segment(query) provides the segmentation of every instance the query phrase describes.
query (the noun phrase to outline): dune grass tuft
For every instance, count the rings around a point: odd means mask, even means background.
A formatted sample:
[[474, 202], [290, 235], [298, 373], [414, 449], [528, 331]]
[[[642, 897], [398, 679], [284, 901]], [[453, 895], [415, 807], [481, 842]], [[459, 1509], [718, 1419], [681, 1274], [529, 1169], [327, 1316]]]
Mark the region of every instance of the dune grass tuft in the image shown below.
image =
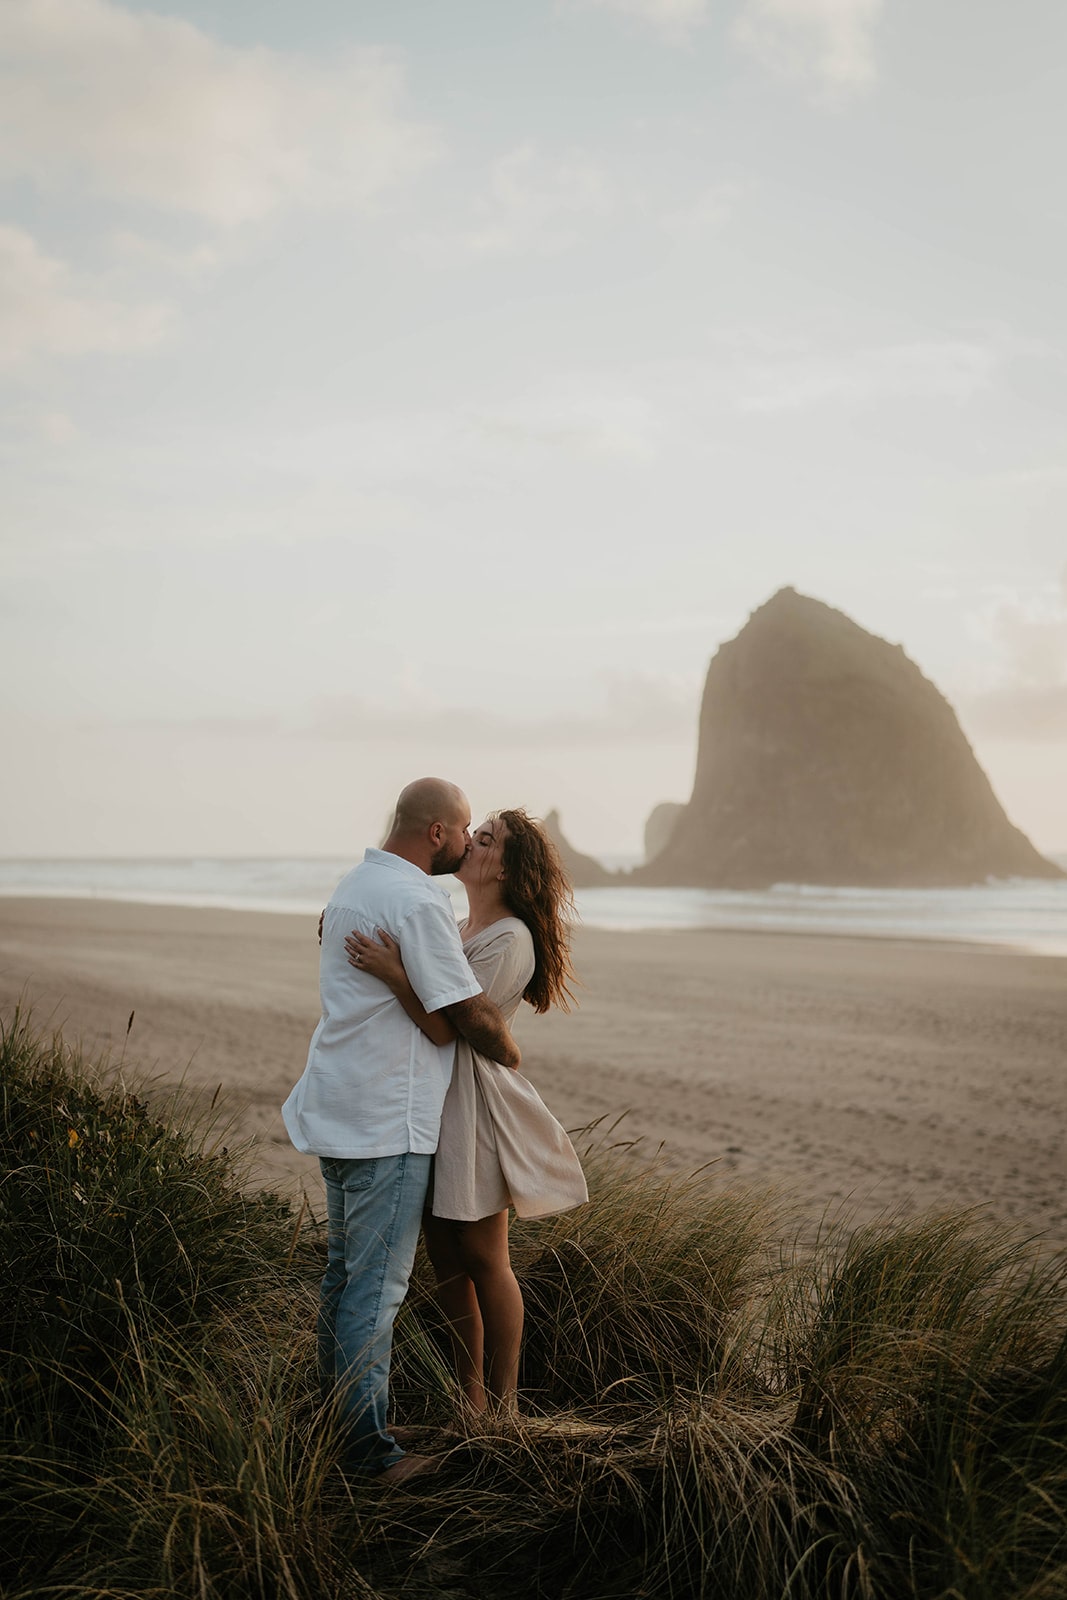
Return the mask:
[[514, 1257], [528, 1311], [523, 1356], [523, 1389], [530, 1402], [551, 1408], [588, 1406], [672, 1407], [678, 1394], [717, 1380], [721, 1385], [733, 1381], [732, 1366], [739, 1353], [739, 1333], [770, 1271], [768, 1244], [779, 1212], [770, 1194], [720, 1189], [704, 1174], [680, 1178], [630, 1144], [613, 1147], [602, 1139], [591, 1141], [583, 1154], [592, 1199], [580, 1211], [514, 1230]]
[[514, 1257], [528, 1307], [520, 1416], [462, 1430], [424, 1259], [398, 1325], [393, 1384], [399, 1420], [423, 1423], [442, 1467], [407, 1492], [347, 1482], [338, 1470], [332, 1421], [317, 1400], [312, 1323], [324, 1248], [322, 1221], [247, 1188], [240, 1152], [227, 1153], [218, 1132], [31, 1026], [17, 1011], [0, 1031], [0, 1591], [6, 1600], [328, 1600], [536, 1600], [1061, 1600], [1067, 1593], [1067, 1265], [976, 1212], [830, 1228], [794, 1247], [781, 1197], [723, 1186], [710, 1171], [684, 1179], [599, 1129], [587, 1138], [590, 1204], [566, 1216], [514, 1226]]

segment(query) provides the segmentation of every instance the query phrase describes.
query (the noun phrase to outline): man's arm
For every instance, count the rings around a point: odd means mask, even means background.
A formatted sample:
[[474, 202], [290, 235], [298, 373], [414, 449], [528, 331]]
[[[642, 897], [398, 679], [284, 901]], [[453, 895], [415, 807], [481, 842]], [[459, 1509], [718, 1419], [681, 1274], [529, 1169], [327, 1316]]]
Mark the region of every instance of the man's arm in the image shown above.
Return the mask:
[[521, 1066], [521, 1054], [497, 1005], [484, 994], [480, 994], [442, 1008], [443, 1013], [459, 1033], [464, 1036], [478, 1053], [513, 1070]]

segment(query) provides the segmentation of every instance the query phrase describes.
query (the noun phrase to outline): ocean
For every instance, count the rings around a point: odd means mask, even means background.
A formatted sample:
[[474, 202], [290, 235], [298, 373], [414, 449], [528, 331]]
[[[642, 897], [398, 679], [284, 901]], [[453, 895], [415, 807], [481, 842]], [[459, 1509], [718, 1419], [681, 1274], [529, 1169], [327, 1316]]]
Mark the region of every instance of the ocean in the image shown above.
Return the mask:
[[[867, 889], [781, 884], [764, 891], [747, 891], [618, 887], [579, 890], [576, 898], [583, 926], [616, 931], [723, 929], [957, 941], [1009, 947], [1047, 955], [1067, 955], [1067, 881], [1008, 880], [958, 889]], [[354, 858], [174, 859], [0, 860], [0, 895], [84, 898], [316, 915]], [[445, 882], [460, 915], [466, 909], [462, 886], [449, 878]], [[615, 868], [635, 865], [634, 861], [615, 858], [605, 864]], [[1067, 868], [1067, 857], [1053, 857]]]

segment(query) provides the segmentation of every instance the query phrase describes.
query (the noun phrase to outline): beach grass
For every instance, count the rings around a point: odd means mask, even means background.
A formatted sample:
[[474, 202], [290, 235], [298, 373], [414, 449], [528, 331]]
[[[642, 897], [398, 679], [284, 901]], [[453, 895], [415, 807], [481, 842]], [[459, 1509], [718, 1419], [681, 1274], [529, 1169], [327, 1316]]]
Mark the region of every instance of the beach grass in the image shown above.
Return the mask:
[[566, 1597], [570, 1600], [786, 1600], [1046, 1600], [1067, 1595], [1067, 1263], [979, 1212], [884, 1218], [879, 1224], [802, 1226], [782, 1195], [724, 1186], [712, 1170], [683, 1179], [603, 1125], [584, 1138], [591, 1199], [579, 1212], [514, 1227], [514, 1258], [528, 1307], [520, 1417], [461, 1429], [424, 1258], [397, 1327], [393, 1388], [399, 1420], [422, 1424], [442, 1467], [407, 1490], [350, 1484], [338, 1471], [332, 1418], [318, 1404], [312, 1326], [324, 1248], [322, 1220], [248, 1184], [245, 1152], [229, 1150], [221, 1124], [138, 1082], [125, 1062], [90, 1061], [16, 1012], [0, 1032], [0, 1403], [0, 1592], [6, 1600], [197, 1596], [204, 1600]]

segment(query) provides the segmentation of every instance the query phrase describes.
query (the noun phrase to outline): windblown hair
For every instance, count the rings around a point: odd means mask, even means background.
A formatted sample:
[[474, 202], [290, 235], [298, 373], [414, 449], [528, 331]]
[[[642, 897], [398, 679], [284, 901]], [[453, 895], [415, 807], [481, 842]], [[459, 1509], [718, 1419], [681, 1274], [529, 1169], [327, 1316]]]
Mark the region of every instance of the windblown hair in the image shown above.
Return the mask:
[[568, 984], [575, 979], [570, 950], [571, 929], [577, 917], [570, 880], [562, 864], [557, 847], [540, 823], [520, 808], [503, 810], [495, 814], [506, 828], [502, 857], [504, 897], [511, 912], [527, 924], [533, 939], [536, 961], [535, 970], [523, 996], [539, 1014], [546, 1012], [554, 1005], [569, 1011], [574, 997]]

